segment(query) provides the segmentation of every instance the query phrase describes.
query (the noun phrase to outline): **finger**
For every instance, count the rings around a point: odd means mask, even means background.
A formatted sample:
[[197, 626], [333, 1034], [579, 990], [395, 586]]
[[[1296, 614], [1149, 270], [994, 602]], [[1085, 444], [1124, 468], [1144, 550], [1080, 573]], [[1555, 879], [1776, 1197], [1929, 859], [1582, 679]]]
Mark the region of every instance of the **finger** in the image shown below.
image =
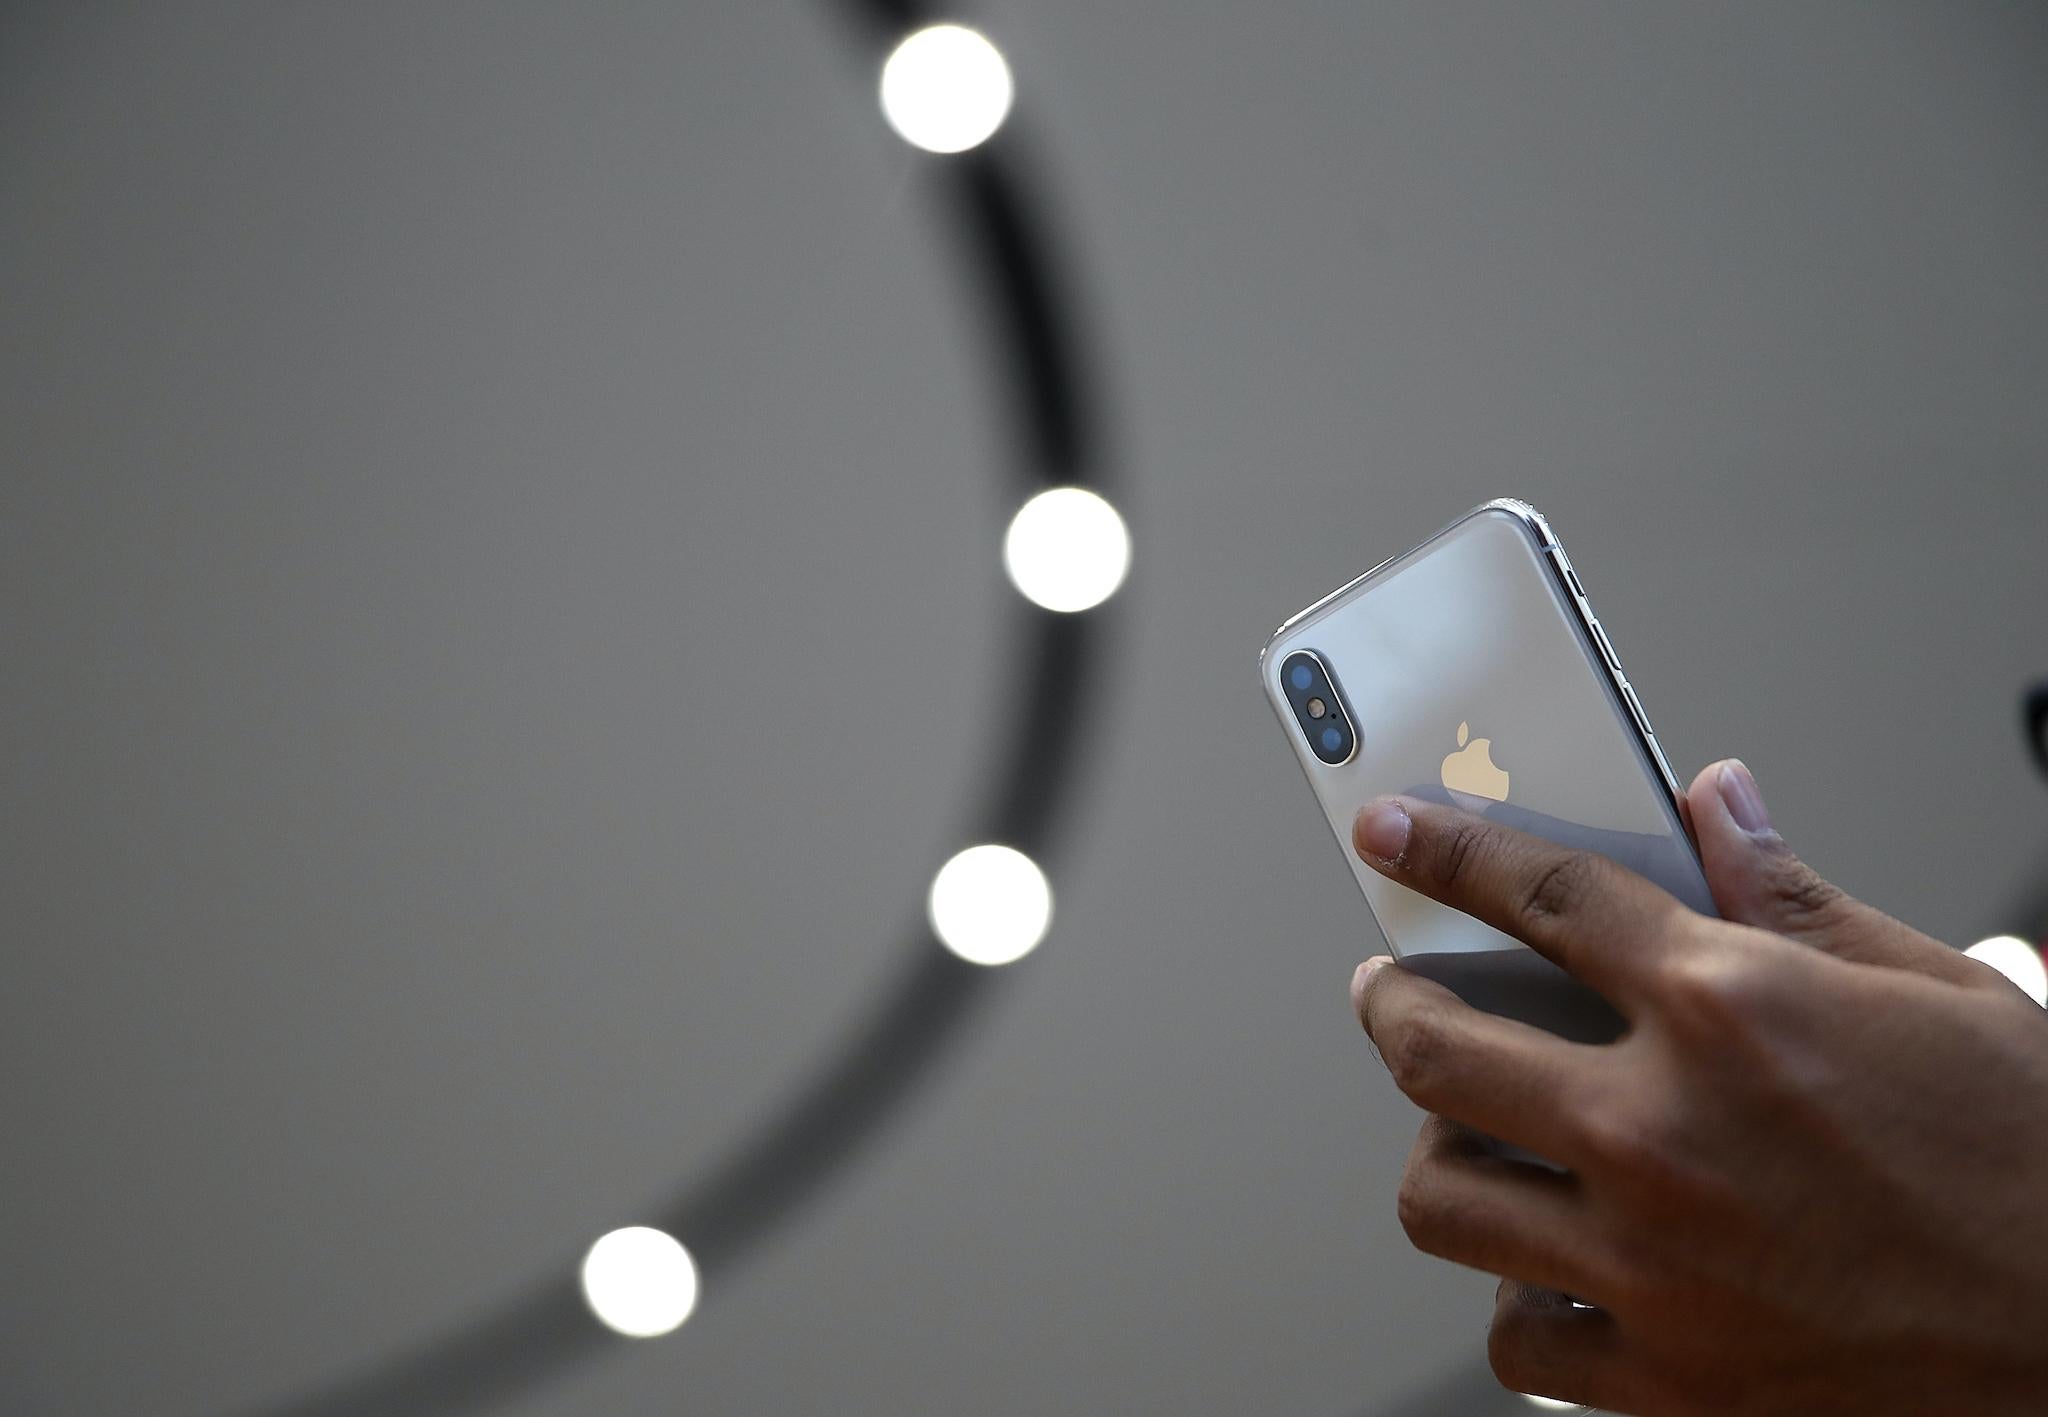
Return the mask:
[[1392, 879], [1521, 940], [1622, 1007], [1660, 954], [1673, 946], [1679, 925], [1692, 914], [1659, 887], [1594, 853], [1572, 850], [1460, 810], [1397, 796], [1368, 803], [1354, 822], [1354, 847], [1363, 860]]
[[1602, 1310], [1577, 1307], [1564, 1294], [1508, 1279], [1499, 1286], [1488, 1341], [1488, 1359], [1498, 1381], [1513, 1391], [1619, 1411], [1645, 1411], [1646, 1384], [1634, 1370], [1625, 1342], [1612, 1316]]
[[1596, 1073], [1598, 1056], [1593, 1048], [1563, 1040], [1541, 1029], [1474, 1009], [1439, 984], [1423, 979], [1382, 956], [1362, 964], [1353, 979], [1353, 1001], [1359, 1018], [1398, 1087], [1418, 1105], [1568, 1166], [1581, 1157], [1581, 1137], [1575, 1120], [1584, 1110], [1577, 1102]]
[[1412, 1245], [1426, 1254], [1482, 1271], [1581, 1294], [1600, 1294], [1605, 1270], [1594, 1251], [1591, 1223], [1575, 1177], [1497, 1155], [1485, 1138], [1451, 1120], [1433, 1115], [1423, 1126], [1405, 1168], [1397, 1205], [1400, 1222]]
[[1966, 985], [1980, 982], [1967, 960], [1947, 946], [1844, 893], [1799, 859], [1772, 825], [1752, 773], [1739, 759], [1726, 759], [1701, 770], [1686, 794], [1703, 867], [1717, 906], [1725, 919], [1769, 930], [1851, 962], [1905, 970]]

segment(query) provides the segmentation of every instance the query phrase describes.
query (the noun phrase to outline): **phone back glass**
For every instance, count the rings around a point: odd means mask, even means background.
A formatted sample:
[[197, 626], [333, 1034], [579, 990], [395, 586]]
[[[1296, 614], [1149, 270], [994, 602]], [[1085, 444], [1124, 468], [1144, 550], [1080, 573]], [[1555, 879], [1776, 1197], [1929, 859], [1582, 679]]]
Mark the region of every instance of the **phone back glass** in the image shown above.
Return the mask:
[[[1556, 1001], [1531, 1003], [1526, 994], [1558, 986], [1527, 948], [1491, 928], [1390, 881], [1360, 861], [1350, 847], [1352, 819], [1371, 798], [1396, 793], [1449, 802], [1567, 846], [1596, 851], [1651, 879], [1694, 908], [1712, 914], [1712, 902], [1678, 812], [1660, 755], [1623, 698], [1619, 670], [1610, 670], [1574, 606], [1574, 592], [1550, 551], [1555, 539], [1533, 509], [1505, 501], [1479, 508], [1408, 554], [1386, 564], [1288, 622], [1261, 653], [1261, 680], [1348, 863], [1394, 953], [1409, 967], [1442, 978], [1478, 1004], [1573, 1035], [1611, 1034], [1610, 1023], [1557, 1016]], [[1351, 713], [1358, 746], [1348, 763], [1327, 766], [1308, 748], [1279, 677], [1287, 657], [1300, 649], [1320, 656]]]

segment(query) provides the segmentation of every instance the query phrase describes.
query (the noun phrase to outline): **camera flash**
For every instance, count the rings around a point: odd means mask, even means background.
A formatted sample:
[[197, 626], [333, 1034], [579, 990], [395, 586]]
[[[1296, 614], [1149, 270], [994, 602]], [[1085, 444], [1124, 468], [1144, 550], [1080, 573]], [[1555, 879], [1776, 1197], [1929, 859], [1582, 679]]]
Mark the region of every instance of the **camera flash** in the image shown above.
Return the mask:
[[1305, 707], [1310, 717], [1319, 720], [1326, 716], [1328, 708], [1325, 702], [1319, 697], [1312, 697], [1307, 700]]

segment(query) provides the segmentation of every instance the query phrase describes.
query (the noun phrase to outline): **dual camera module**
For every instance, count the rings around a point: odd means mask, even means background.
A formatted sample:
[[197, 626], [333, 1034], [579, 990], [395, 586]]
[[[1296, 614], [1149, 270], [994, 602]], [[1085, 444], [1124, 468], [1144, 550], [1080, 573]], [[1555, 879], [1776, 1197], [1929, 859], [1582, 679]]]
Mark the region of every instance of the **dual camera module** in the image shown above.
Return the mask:
[[1336, 766], [1349, 761], [1356, 749], [1356, 732], [1331, 675], [1319, 657], [1311, 651], [1295, 651], [1281, 665], [1280, 680], [1287, 699], [1313, 753], [1325, 764]]

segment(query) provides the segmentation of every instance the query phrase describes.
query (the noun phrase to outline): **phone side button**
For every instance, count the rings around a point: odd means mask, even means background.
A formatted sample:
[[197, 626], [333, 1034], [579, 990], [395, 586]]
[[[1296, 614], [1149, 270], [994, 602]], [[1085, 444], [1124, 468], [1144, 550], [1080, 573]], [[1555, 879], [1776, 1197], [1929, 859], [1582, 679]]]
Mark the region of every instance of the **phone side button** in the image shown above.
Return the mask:
[[1560, 545], [1550, 547], [1550, 553], [1574, 594], [1582, 600], [1586, 599], [1586, 593], [1568, 556]]
[[1614, 670], [1619, 671], [1621, 667], [1618, 657], [1598, 617], [1592, 617], [1589, 622], [1600, 649], [1609, 667]]
[[1644, 734], [1654, 737], [1654, 731], [1640, 702], [1631, 684], [1623, 680], [1621, 687], [1624, 696], [1637, 724]]

